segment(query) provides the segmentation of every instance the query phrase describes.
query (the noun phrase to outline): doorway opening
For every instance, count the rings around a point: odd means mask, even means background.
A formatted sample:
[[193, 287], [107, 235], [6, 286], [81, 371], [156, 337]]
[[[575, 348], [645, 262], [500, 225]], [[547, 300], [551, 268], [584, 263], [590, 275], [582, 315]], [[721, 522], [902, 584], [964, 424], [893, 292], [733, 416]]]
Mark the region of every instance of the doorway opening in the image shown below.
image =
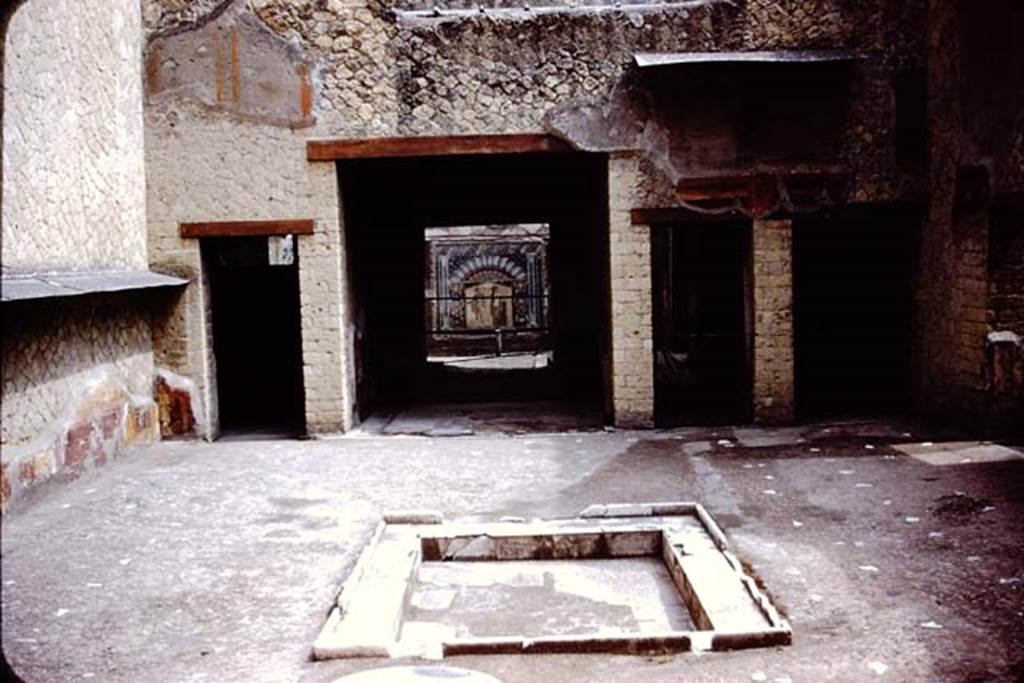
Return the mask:
[[[513, 429], [554, 429], [601, 425], [605, 419], [609, 349], [607, 262], [607, 165], [604, 156], [578, 153], [526, 153], [347, 160], [339, 162], [354, 339], [356, 415], [365, 423], [371, 417], [387, 419], [394, 430], [418, 432], [439, 420], [460, 416], [471, 422], [485, 404], [505, 406], [488, 414], [505, 414]], [[395, 416], [409, 415], [411, 410], [419, 417], [400, 428]]]
[[919, 212], [909, 207], [850, 207], [828, 215], [809, 216], [793, 221], [793, 254], [795, 395], [797, 415], [802, 419], [848, 416], [867, 416], [899, 412], [907, 403], [909, 387], [910, 327], [916, 247], [920, 222]]
[[655, 424], [661, 427], [700, 424], [733, 424], [749, 421], [752, 407], [751, 364], [752, 319], [750, 314], [751, 270], [751, 225], [749, 221], [657, 225], [652, 227], [652, 279], [655, 362]]
[[302, 370], [298, 256], [293, 236], [205, 238], [200, 242], [204, 264], [209, 279], [220, 432], [222, 437], [263, 435], [295, 437], [304, 434], [304, 396]]

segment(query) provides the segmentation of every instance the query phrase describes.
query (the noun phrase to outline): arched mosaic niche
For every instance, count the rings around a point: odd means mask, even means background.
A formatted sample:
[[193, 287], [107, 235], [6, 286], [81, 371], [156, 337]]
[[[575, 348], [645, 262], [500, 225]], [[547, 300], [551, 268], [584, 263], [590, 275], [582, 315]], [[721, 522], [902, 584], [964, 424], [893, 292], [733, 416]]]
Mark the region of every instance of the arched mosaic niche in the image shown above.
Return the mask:
[[514, 224], [487, 226], [460, 226], [452, 228], [430, 228], [426, 231], [428, 280], [426, 292], [433, 305], [428, 306], [434, 329], [440, 331], [489, 328], [518, 329], [538, 329], [546, 326], [548, 285], [547, 270], [548, 226], [539, 224]]

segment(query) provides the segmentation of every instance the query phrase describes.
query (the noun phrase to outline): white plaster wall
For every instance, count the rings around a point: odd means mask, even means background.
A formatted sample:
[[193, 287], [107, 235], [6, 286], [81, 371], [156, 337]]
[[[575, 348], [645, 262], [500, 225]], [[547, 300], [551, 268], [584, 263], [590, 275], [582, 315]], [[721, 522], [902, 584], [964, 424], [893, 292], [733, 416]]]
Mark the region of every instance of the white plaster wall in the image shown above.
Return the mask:
[[146, 268], [145, 209], [145, 179], [142, 118], [142, 30], [139, 0], [105, 0], [96, 3], [77, 0], [28, 0], [13, 15], [5, 39], [3, 138], [4, 191], [3, 196], [3, 270], [131, 269]]

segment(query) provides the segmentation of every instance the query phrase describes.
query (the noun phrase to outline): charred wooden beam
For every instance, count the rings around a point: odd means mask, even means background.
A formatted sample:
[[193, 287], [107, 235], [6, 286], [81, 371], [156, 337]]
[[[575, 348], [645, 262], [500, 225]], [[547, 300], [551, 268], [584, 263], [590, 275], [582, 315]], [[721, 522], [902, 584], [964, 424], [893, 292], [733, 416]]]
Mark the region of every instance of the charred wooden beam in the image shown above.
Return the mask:
[[500, 135], [441, 136], [311, 140], [307, 142], [307, 160], [312, 161], [330, 161], [350, 159], [433, 156], [561, 152], [573, 151], [568, 144], [552, 136], [543, 134]]
[[295, 220], [260, 220], [180, 223], [180, 237], [188, 238], [242, 236], [262, 236], [292, 234], [305, 235], [314, 234], [314, 221], [310, 219], [299, 219]]
[[727, 222], [747, 218], [746, 214], [738, 209], [719, 213], [707, 213], [687, 207], [662, 207], [658, 208], [638, 208], [630, 211], [632, 225], [694, 224], [698, 223], [703, 224], [711, 222]]
[[849, 174], [841, 169], [830, 167], [818, 170], [785, 171], [684, 178], [677, 183], [677, 194], [696, 214], [703, 210], [719, 212], [730, 207], [749, 216], [758, 217], [812, 211], [823, 207], [843, 203], [849, 192]]

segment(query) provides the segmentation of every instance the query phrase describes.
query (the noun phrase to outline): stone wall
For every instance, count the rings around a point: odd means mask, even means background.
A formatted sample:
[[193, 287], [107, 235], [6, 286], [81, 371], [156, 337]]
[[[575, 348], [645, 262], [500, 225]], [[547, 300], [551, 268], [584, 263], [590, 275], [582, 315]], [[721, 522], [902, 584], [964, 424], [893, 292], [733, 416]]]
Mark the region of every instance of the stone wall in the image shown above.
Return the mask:
[[[979, 110], [968, 86], [986, 75], [970, 71], [973, 60], [967, 60], [962, 47], [965, 40], [984, 50], [986, 37], [964, 34], [964, 19], [973, 16], [973, 11], [954, 0], [932, 0], [929, 7], [928, 46], [928, 110], [930, 138], [929, 205], [922, 237], [916, 300], [916, 332], [914, 395], [920, 411], [942, 416], [964, 425], [997, 427], [1008, 407], [996, 377], [991, 332], [1021, 332], [1006, 326], [1004, 320], [1012, 315], [1013, 291], [1007, 299], [1001, 293], [1014, 288], [1013, 270], [991, 266], [1012, 250], [1022, 226], [1009, 225], [1000, 240], [1002, 253], [991, 254], [994, 191], [1014, 189], [1013, 148], [1000, 143], [990, 150], [983, 146], [987, 139], [1012, 141], [1014, 130], [982, 130], [986, 115], [998, 120], [997, 112]], [[1019, 411], [1024, 402], [1017, 387], [1008, 392], [1018, 393], [1009, 409]], [[1007, 96], [1020, 97], [1018, 88]], [[1009, 344], [1012, 355], [1017, 353], [1015, 344]], [[1000, 21], [998, 12], [990, 20]]]
[[989, 422], [993, 431], [1021, 434], [1024, 430], [1024, 206], [1002, 208], [995, 213], [990, 227], [989, 264], [988, 318], [993, 331], [986, 337], [986, 386], [989, 392]]
[[[299, 241], [304, 306], [303, 339], [308, 339], [307, 395], [314, 380], [327, 382], [306, 403], [327, 417], [307, 416], [312, 431], [333, 431], [350, 425], [352, 334], [346, 321], [349, 305], [339, 207], [346, 199], [317, 174], [334, 177], [332, 164], [307, 164], [303, 144], [307, 138], [556, 132], [585, 148], [593, 127], [601, 128], [601, 137], [641, 149], [628, 208], [676, 205], [673, 187], [679, 165], [664, 154], [668, 138], [663, 124], [643, 114], [642, 80], [632, 60], [637, 51], [849, 48], [865, 56], [852, 68], [850, 118], [839, 132], [837, 159], [851, 171], [850, 196], [862, 202], [914, 197], [920, 185], [895, 162], [893, 125], [896, 75], [923, 68], [925, 1], [753, 0], [650, 4], [583, 3], [573, 7], [555, 1], [528, 8], [496, 2], [469, 9], [461, 2], [428, 6], [416, 0], [395, 4], [341, 0], [145, 0], [144, 11], [148, 33], [146, 130], [151, 261], [156, 269], [193, 275], [195, 282], [161, 328], [172, 332], [166, 340], [158, 333], [158, 363], [195, 380], [203, 396], [212, 431], [216, 423], [214, 360], [209, 342], [198, 244], [176, 236], [180, 221], [317, 217], [317, 234]], [[642, 318], [619, 327], [650, 328], [649, 258], [646, 231], [619, 216], [622, 242], [612, 245], [612, 257], [635, 262], [620, 269], [620, 297], [612, 306], [635, 303]], [[650, 415], [652, 402], [649, 330], [637, 350], [627, 351], [620, 336], [614, 389], [620, 416]], [[307, 243], [323, 250], [320, 258], [306, 258]], [[625, 291], [621, 285], [639, 286], [646, 272], [647, 290]], [[182, 69], [181, 64], [192, 57], [205, 67]], [[316, 299], [336, 286], [338, 300]], [[261, 89], [274, 93], [260, 103], [252, 100]]]
[[[856, 172], [855, 193], [862, 200], [901, 196], [912, 189], [894, 162], [892, 125], [896, 74], [923, 66], [923, 1], [875, 0], [863, 3], [817, 0], [725, 2], [721, 0], [643, 5], [595, 2], [569, 8], [554, 2], [532, 8], [462, 9], [459, 3], [418, 7], [416, 2], [396, 5], [333, 0], [320, 2], [287, 0], [228, 1], [146, 0], [146, 15], [150, 38], [147, 66], [151, 105], [179, 100], [228, 111], [241, 118], [286, 119], [284, 112], [297, 106], [303, 87], [288, 73], [309, 73], [312, 121], [293, 116], [292, 125], [315, 125], [315, 135], [362, 136], [536, 132], [550, 125], [550, 113], [563, 108], [579, 109], [590, 121], [616, 92], [637, 85], [633, 54], [643, 51], [742, 50], [793, 48], [848, 48], [864, 54], [852, 76], [852, 116], [843, 133], [841, 159]], [[684, 90], [689, 76], [681, 71], [673, 77]], [[293, 93], [291, 104], [277, 99], [282, 90]], [[276, 45], [266, 37], [271, 33], [281, 38]], [[261, 104], [256, 90], [269, 93]]]
[[145, 234], [145, 173], [143, 155], [141, 52], [143, 46], [138, 2], [119, 0], [105, 3], [103, 10], [77, 0], [33, 0], [22, 5], [11, 18], [4, 41], [3, 271], [139, 269], [147, 266]]
[[[141, 71], [142, 27], [138, 2], [117, 0], [100, 7], [74, 0], [29, 0], [13, 11], [3, 39], [3, 275], [27, 272], [81, 270], [141, 270], [147, 267]], [[157, 439], [157, 418], [152, 396], [153, 365], [149, 307], [140, 296], [104, 294], [57, 300], [4, 302], [2, 350], [2, 509], [46, 481], [76, 477], [137, 445]]]
[[613, 155], [609, 162], [609, 218], [612, 361], [612, 397], [615, 425], [623, 427], [652, 427], [654, 414], [654, 379], [650, 226], [632, 224], [630, 210], [636, 200], [639, 173], [636, 155]]
[[1020, 206], [999, 210], [994, 214], [990, 232], [989, 261], [989, 318], [994, 330], [1008, 330], [1024, 335], [1024, 209]]
[[2, 344], [3, 369], [2, 426], [3, 471], [6, 481], [4, 503], [52, 477], [72, 478], [158, 436], [156, 411], [152, 396], [153, 367], [150, 319], [146, 304], [126, 295], [5, 304]]
[[754, 417], [759, 423], [783, 423], [791, 421], [794, 415], [793, 293], [792, 288], [792, 222], [787, 220], [754, 220], [753, 225], [753, 250], [754, 354], [753, 385]]
[[309, 184], [314, 201], [315, 234], [299, 237], [300, 295], [302, 314], [302, 346], [307, 430], [312, 434], [344, 431], [351, 427], [354, 419], [355, 387], [354, 352], [350, 345], [354, 336], [350, 300], [347, 295], [347, 273], [338, 184], [335, 168], [331, 163], [308, 166]]
[[[314, 234], [298, 236], [307, 429], [312, 433], [338, 432], [351, 424], [350, 379], [344, 347], [348, 316], [344, 284], [344, 239], [336, 174], [333, 164], [307, 164], [303, 137], [273, 124], [234, 120], [226, 113], [208, 113], [204, 126], [180, 125], [182, 110], [162, 105], [148, 106], [146, 115], [150, 262], [154, 270], [190, 278], [192, 282], [173, 308], [155, 321], [156, 364], [195, 381], [206, 418], [198, 430], [211, 439], [217, 431], [216, 370], [210, 321], [210, 295], [202, 264], [199, 240], [179, 237], [180, 222], [308, 218], [315, 220]], [[187, 105], [188, 117], [199, 117], [198, 105]]]

